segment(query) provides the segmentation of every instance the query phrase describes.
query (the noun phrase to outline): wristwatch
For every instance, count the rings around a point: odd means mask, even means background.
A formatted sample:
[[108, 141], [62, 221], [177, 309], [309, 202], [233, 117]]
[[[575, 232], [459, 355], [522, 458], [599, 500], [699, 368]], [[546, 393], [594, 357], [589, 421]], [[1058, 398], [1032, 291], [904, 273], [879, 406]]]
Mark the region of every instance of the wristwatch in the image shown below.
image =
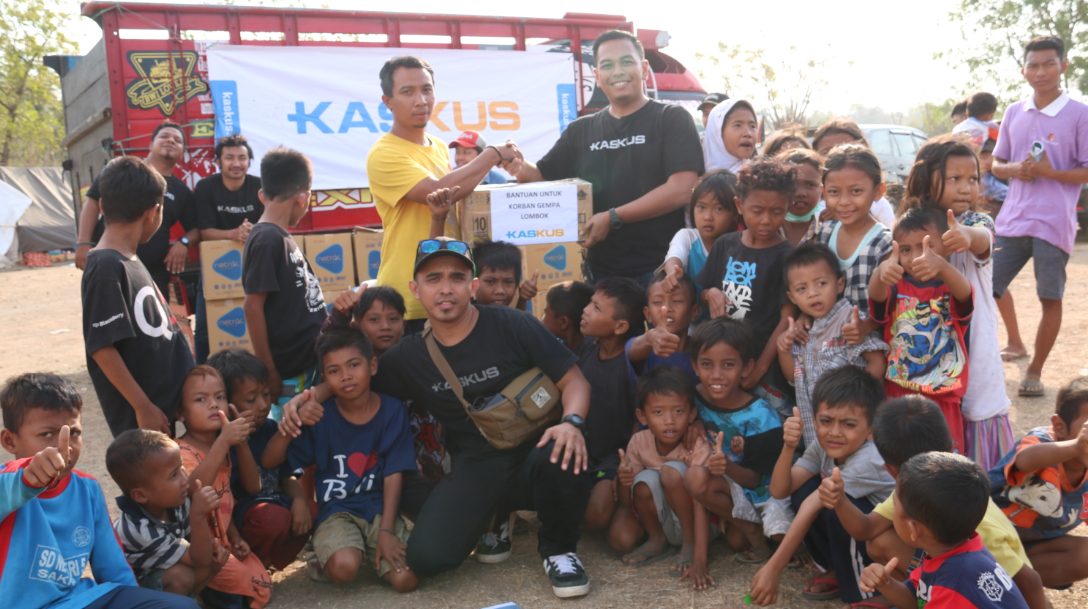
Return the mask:
[[610, 208], [608, 213], [609, 213], [610, 222], [609, 223], [611, 230], [617, 230], [621, 228], [624, 223], [617, 213], [615, 208]]
[[187, 236], [183, 236], [177, 240], [184, 245], [188, 248], [189, 248], [191, 243], [189, 238]]
[[577, 414], [571, 414], [564, 416], [559, 423], [568, 423], [575, 427], [584, 434], [586, 433], [585, 422], [584, 418]]

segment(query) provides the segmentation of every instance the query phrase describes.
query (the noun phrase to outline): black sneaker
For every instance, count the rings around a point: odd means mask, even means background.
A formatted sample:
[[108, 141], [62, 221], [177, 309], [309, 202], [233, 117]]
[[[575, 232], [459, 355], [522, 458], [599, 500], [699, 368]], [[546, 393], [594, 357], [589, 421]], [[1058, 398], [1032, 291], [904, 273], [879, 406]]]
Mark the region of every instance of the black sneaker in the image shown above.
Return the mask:
[[551, 556], [544, 560], [543, 566], [551, 581], [553, 592], [558, 598], [569, 598], [587, 595], [590, 589], [589, 579], [582, 564], [576, 555], [572, 552], [570, 553]]
[[509, 559], [512, 554], [512, 543], [510, 537], [512, 514], [500, 518], [496, 516], [489, 531], [482, 536], [478, 543], [475, 555], [477, 562], [488, 564], [500, 563]]

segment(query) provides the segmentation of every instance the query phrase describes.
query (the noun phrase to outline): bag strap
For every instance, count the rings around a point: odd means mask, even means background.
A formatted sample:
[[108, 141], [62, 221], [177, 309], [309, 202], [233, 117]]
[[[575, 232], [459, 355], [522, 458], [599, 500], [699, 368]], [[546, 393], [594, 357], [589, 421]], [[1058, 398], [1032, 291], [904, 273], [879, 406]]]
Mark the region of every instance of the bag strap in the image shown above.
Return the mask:
[[430, 356], [433, 362], [449, 385], [451, 389], [466, 410], [470, 415], [470, 406], [463, 396], [463, 389], [458, 378], [441, 352], [433, 336], [433, 332], [429, 320], [425, 324], [423, 332], [423, 336]]

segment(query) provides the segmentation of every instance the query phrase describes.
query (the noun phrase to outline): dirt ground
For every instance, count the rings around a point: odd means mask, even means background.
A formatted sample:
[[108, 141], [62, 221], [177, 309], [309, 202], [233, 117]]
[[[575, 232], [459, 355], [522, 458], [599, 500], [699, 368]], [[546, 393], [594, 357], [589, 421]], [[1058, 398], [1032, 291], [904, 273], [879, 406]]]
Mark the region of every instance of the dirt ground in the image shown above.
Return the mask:
[[[592, 582], [592, 593], [580, 600], [564, 601], [553, 596], [535, 550], [534, 534], [515, 535], [513, 558], [501, 565], [482, 565], [469, 558], [460, 569], [423, 582], [417, 591], [398, 596], [370, 573], [362, 574], [354, 584], [342, 587], [310, 582], [303, 564], [297, 562], [282, 573], [277, 573], [272, 608], [335, 609], [364, 605], [386, 607], [479, 609], [511, 601], [525, 609], [580, 606], [589, 609], [644, 607], [744, 607], [743, 598], [758, 567], [737, 564], [722, 541], [711, 543], [710, 570], [718, 585], [709, 591], [697, 592], [668, 574], [665, 561], [643, 568], [624, 567], [599, 534], [586, 532], [578, 549]], [[119, 493], [104, 467], [104, 452], [111, 439], [87, 373], [81, 332], [80, 271], [71, 266], [1, 272], [0, 282], [0, 379], [31, 370], [61, 373], [74, 381], [84, 397], [84, 448], [78, 468], [99, 478], [114, 516], [117, 512], [112, 499]], [[1069, 283], [1061, 335], [1044, 372], [1045, 398], [1016, 398], [1016, 388], [1027, 359], [1005, 364], [1006, 387], [1013, 400], [1011, 418], [1017, 434], [1048, 422], [1058, 386], [1073, 376], [1088, 374], [1084, 343], [1088, 328], [1088, 310], [1082, 305], [1088, 298], [1088, 244], [1078, 243], [1068, 269]], [[1022, 331], [1030, 346], [1039, 317], [1039, 306], [1034, 297], [1034, 282], [1030, 265], [1013, 283]], [[802, 570], [788, 570], [783, 577], [778, 607], [829, 609], [843, 604], [805, 601], [798, 592], [811, 574]], [[1088, 583], [1081, 583], [1066, 592], [1047, 591], [1054, 608], [1088, 607]], [[1088, 534], [1083, 525], [1076, 534]]]

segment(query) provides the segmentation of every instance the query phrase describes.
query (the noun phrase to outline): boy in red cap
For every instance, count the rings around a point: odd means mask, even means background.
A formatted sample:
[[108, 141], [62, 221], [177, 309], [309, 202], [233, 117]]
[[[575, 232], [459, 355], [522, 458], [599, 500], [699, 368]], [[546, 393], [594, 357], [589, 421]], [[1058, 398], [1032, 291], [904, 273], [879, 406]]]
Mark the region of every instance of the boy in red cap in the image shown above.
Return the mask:
[[[478, 131], [465, 130], [457, 138], [449, 144], [449, 148], [455, 149], [454, 159], [457, 167], [463, 167], [479, 155], [488, 145], [486, 141]], [[493, 168], [480, 184], [486, 185], [491, 184], [505, 184], [509, 181], [504, 175]]]

